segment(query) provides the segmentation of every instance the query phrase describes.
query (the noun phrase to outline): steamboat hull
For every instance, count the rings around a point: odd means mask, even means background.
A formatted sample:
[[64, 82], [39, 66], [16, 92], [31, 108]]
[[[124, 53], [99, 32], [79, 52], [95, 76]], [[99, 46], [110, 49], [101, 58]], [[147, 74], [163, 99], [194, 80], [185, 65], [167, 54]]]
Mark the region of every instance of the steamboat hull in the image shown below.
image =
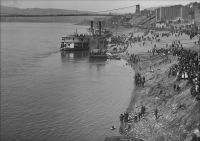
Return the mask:
[[92, 59], [107, 59], [108, 58], [107, 55], [90, 55], [89, 58]]

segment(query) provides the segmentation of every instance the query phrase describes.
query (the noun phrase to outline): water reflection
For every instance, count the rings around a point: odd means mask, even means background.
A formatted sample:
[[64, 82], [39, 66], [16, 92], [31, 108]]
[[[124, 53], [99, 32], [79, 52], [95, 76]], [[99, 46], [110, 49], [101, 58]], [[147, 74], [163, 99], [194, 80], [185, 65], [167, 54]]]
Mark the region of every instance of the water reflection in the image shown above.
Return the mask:
[[94, 63], [99, 63], [106, 62], [108, 60], [105, 58], [89, 58], [89, 62]]
[[107, 59], [101, 59], [95, 58], [97, 59], [93, 58], [89, 58], [90, 68], [91, 70], [93, 66], [95, 66], [98, 72], [104, 67], [105, 67], [105, 66], [107, 63]]
[[80, 64], [89, 64], [89, 69], [92, 70], [90, 69], [95, 69], [99, 72], [102, 68], [104, 68], [107, 63], [108, 63], [107, 60], [108, 59], [89, 59], [89, 52], [85, 51], [86, 52], [80, 51], [82, 52], [76, 52], [63, 51], [59, 52], [61, 53], [61, 61], [64, 65], [65, 64], [68, 62], [81, 62], [79, 61], [86, 60]]
[[103, 68], [104, 68], [106, 64], [105, 60], [104, 62], [101, 61], [100, 63], [99, 61], [97, 62], [90, 63], [89, 68], [92, 69], [94, 68], [92, 67], [96, 67], [96, 69], [98, 72]]
[[79, 60], [87, 58], [89, 53], [87, 51], [79, 52], [74, 52], [64, 51], [59, 52], [61, 53], [61, 61], [64, 63], [69, 61], [70, 60]]

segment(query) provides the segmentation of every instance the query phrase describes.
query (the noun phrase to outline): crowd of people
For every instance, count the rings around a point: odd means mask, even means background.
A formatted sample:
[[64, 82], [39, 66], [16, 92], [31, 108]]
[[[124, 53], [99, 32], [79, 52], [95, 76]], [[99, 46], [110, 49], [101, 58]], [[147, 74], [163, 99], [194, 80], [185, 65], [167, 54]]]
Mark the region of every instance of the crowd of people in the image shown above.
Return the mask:
[[125, 113], [120, 115], [120, 122], [123, 123], [127, 123], [129, 118], [129, 114], [130, 113], [126, 112]]
[[[146, 107], [142, 105], [141, 108], [140, 112], [136, 113], [134, 117], [134, 122], [136, 122], [140, 121], [141, 118], [144, 117], [144, 116], [146, 112]], [[121, 124], [124, 124], [124, 122], [126, 127], [127, 125], [127, 123], [131, 120], [129, 116], [129, 113], [127, 112], [123, 113], [125, 114], [120, 114], [120, 120]]]
[[[170, 45], [170, 43], [166, 43], [165, 47], [159, 47], [158, 49], [156, 43], [154, 44], [154, 48], [150, 51], [155, 55], [155, 53], [163, 55], [167, 57], [168, 60], [168, 55], [170, 54], [177, 57], [178, 59], [178, 63], [172, 66], [169, 71], [168, 76], [168, 78], [173, 77], [177, 77], [176, 81], [177, 81], [173, 86], [174, 91], [179, 93], [181, 91], [181, 87], [178, 84], [180, 80], [188, 80], [189, 84], [192, 86], [190, 92], [191, 90], [191, 95], [197, 99], [195, 100], [200, 100], [200, 69], [199, 65], [200, 65], [199, 59], [200, 59], [197, 51], [192, 51], [188, 49], [183, 48], [183, 44], [180, 39], [176, 40], [173, 40]], [[167, 38], [171, 36], [174, 37], [179, 37], [183, 35], [183, 34], [187, 35], [191, 39], [194, 37], [192, 33], [188, 34], [184, 32], [180, 31], [166, 32], [158, 33], [150, 31], [146, 33], [147, 34], [134, 36], [133, 33], [129, 33], [129, 35], [128, 36], [124, 36], [124, 42], [128, 41], [129, 45], [133, 44], [138, 43], [142, 46], [146, 45], [146, 41], [155, 42], [163, 42], [161, 40], [162, 36]], [[132, 120], [136, 123], [140, 121], [145, 115], [147, 111], [146, 107], [142, 105], [140, 110], [133, 115], [132, 119], [130, 119], [130, 117], [129, 113], [125, 113], [120, 115], [120, 122], [123, 123], [127, 123], [131, 120]], [[135, 85], [138, 87], [144, 87], [145, 81], [145, 77], [143, 76], [138, 72], [136, 72], [135, 75]], [[135, 63], [136, 64], [140, 61], [140, 57], [137, 55], [133, 54], [129, 55], [128, 52], [127, 53], [129, 57], [128, 61], [131, 63]], [[158, 108], [154, 108], [154, 112], [153, 113], [156, 121], [159, 117], [159, 112]], [[200, 44], [200, 38], [199, 41], [194, 44], [195, 45]]]
[[140, 57], [137, 55], [131, 54], [128, 61], [132, 63], [136, 63], [140, 61]]
[[111, 44], [122, 45], [124, 45], [126, 42], [128, 38], [127, 35], [123, 34], [124, 35], [112, 36], [111, 40]]
[[191, 95], [195, 97], [196, 97], [197, 100], [200, 100], [200, 86], [199, 88], [200, 80], [200, 68], [199, 66], [200, 64], [198, 56], [198, 53], [195, 51], [188, 50], [181, 48], [182, 49], [178, 49], [174, 50], [174, 51], [173, 55], [177, 55], [178, 57], [178, 64], [176, 64], [170, 68], [168, 75], [168, 77], [173, 76], [177, 76], [177, 81], [182, 80], [188, 80], [188, 82], [192, 85], [191, 90]]
[[137, 72], [135, 75], [135, 82], [136, 86], [140, 87], [144, 87], [145, 81], [145, 77], [141, 75], [141, 74]]
[[140, 112], [136, 113], [135, 112], [134, 121], [135, 122], [141, 121], [140, 120], [143, 116], [144, 118], [144, 116], [146, 112], [146, 107], [142, 105], [141, 108]]

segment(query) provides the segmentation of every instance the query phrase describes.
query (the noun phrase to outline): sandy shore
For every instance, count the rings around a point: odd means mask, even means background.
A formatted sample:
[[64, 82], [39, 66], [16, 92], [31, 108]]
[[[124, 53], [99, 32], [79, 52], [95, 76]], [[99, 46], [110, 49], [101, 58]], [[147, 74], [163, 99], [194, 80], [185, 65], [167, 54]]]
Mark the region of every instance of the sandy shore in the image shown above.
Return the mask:
[[[198, 47], [196, 45], [194, 48], [194, 41], [199, 40], [196, 38], [190, 40], [188, 36], [185, 35], [178, 37], [169, 36], [171, 37], [163, 37], [160, 42], [152, 41], [146, 41], [144, 46], [141, 45], [141, 43], [136, 43], [129, 46], [126, 52], [140, 56], [141, 61], [136, 64], [134, 63], [130, 63], [135, 72], [138, 72], [145, 76], [146, 80], [144, 88], [142, 87], [135, 87], [135, 89], [132, 93], [131, 101], [126, 111], [130, 114], [130, 119], [140, 111], [142, 104], [148, 109], [144, 116], [140, 121], [136, 122], [130, 121], [129, 124], [131, 128], [125, 131], [123, 135], [134, 138], [138, 138], [147, 141], [165, 141], [172, 140], [176, 141], [182, 139], [186, 140], [190, 140], [193, 129], [198, 125], [200, 117], [200, 104], [191, 97], [190, 90], [191, 86], [189, 86], [186, 80], [182, 80], [177, 82], [175, 77], [168, 78], [168, 72], [170, 67], [174, 64], [178, 63], [177, 57], [171, 56], [173, 55], [168, 55], [168, 60], [165, 56], [157, 54], [153, 56], [153, 53], [146, 53], [153, 48], [155, 44], [159, 48], [165, 47], [166, 43], [171, 44], [175, 40], [180, 40], [184, 48], [195, 49]], [[173, 85], [176, 84], [180, 86], [181, 90], [180, 92], [173, 91]], [[159, 117], [156, 121], [154, 113], [155, 108], [157, 108]], [[107, 140], [115, 140], [112, 136], [111, 138], [107, 138]], [[126, 59], [128, 58], [125, 54], [121, 55]], [[121, 33], [123, 34], [127, 34], [127, 31]], [[136, 30], [130, 31], [128, 32], [133, 32]]]

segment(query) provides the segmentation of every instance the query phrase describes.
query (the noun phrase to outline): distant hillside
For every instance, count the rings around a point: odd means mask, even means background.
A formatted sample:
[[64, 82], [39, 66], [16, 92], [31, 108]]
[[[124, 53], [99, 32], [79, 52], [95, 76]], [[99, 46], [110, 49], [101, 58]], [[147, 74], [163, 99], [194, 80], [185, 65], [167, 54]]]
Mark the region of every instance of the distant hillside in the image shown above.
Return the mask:
[[75, 13], [80, 14], [87, 13], [91, 13], [93, 12], [85, 11], [72, 10], [58, 9], [51, 9], [53, 8], [46, 9], [36, 8], [32, 8], [22, 9], [14, 7], [0, 6], [1, 10], [0, 9], [2, 15], [3, 14], [21, 14], [32, 15], [30, 14], [34, 15], [38, 15], [53, 14], [71, 14]]
[[[53, 14], [51, 15], [62, 14], [80, 14], [91, 13], [93, 12], [85, 11], [72, 10], [58, 9], [50, 9], [32, 8], [22, 9], [14, 7], [0, 6], [1, 10], [0, 9], [0, 14], [16, 14], [21, 15], [48, 15]], [[83, 16], [76, 16], [72, 17], [73, 16], [69, 17], [1, 17], [1, 22], [64, 22], [75, 23], [79, 23], [85, 20], [91, 20], [95, 17]]]

